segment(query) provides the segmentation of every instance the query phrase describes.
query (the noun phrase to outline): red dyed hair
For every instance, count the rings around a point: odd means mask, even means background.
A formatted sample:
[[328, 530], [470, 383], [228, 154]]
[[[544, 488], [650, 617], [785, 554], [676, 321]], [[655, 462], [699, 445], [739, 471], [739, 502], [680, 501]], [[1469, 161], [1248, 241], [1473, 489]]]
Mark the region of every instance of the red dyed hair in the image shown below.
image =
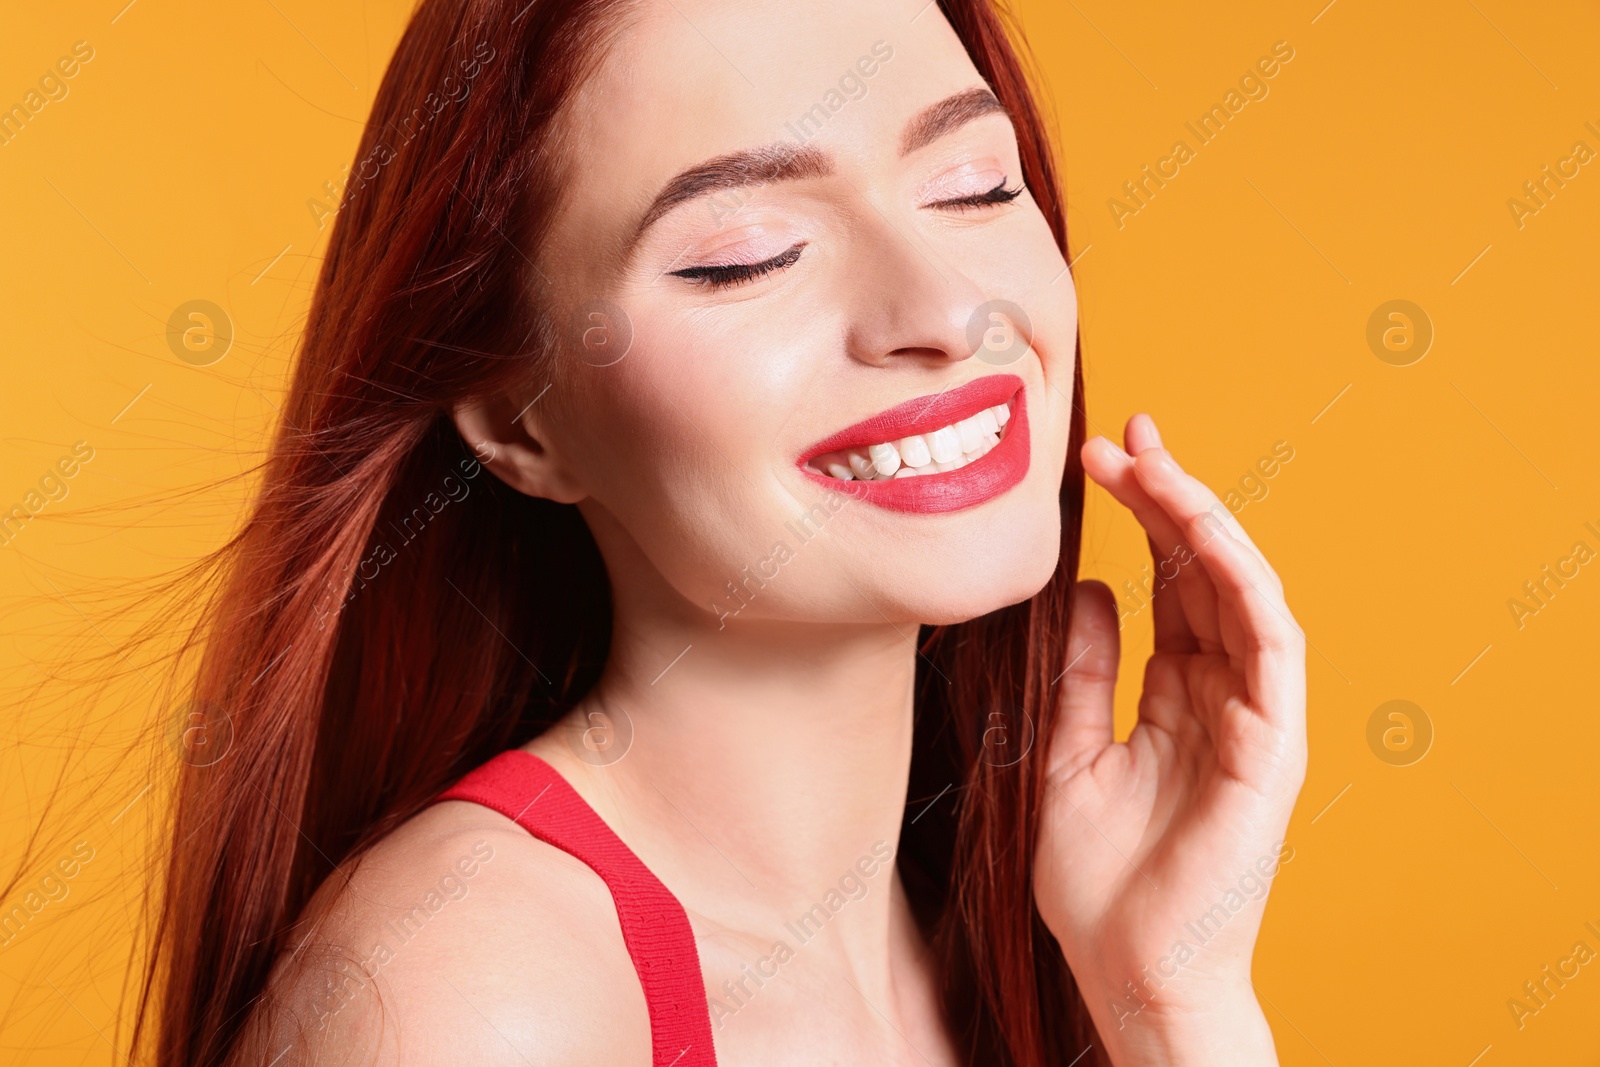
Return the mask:
[[[609, 650], [609, 581], [597, 549], [575, 507], [522, 496], [487, 476], [446, 507], [426, 503], [478, 470], [448, 416], [455, 402], [498, 392], [547, 368], [560, 340], [529, 257], [547, 227], [565, 149], [551, 119], [627, 20], [628, 0], [422, 0], [399, 44], [375, 101], [312, 303], [301, 354], [255, 505], [240, 531], [215, 557], [224, 579], [193, 641], [202, 651], [193, 698], [230, 716], [236, 741], [226, 760], [184, 768], [134, 1040], [166, 1066], [211, 1067], [225, 1062], [277, 956], [296, 941], [294, 923], [320, 882], [421, 809], [465, 770], [542, 732], [594, 685]], [[1083, 494], [1081, 407], [1075, 411], [1061, 492], [1062, 542], [1056, 574], [1035, 598], [963, 624], [923, 629], [910, 800], [918, 808], [950, 789], [901, 834], [900, 869], [938, 954], [949, 1018], [970, 1063], [1034, 1067], [1071, 1062], [1095, 1036], [1063, 960], [1032, 904], [1032, 859], [1044, 784], [1042, 748], [1021, 760], [985, 758], [981, 739], [998, 715], [1016, 731], [1049, 737], [1077, 562]], [[996, 0], [939, 0], [940, 8], [1016, 124], [1026, 181], [1063, 251], [1067, 248], [1062, 198], [1050, 142]], [[425, 508], [423, 534], [385, 553], [418, 509]]]

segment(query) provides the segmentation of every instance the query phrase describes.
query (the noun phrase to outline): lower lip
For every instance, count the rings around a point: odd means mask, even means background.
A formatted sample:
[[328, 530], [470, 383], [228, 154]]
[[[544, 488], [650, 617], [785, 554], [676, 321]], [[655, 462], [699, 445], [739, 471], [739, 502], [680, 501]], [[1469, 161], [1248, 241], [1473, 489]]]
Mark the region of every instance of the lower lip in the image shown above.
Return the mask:
[[980, 505], [1002, 494], [1021, 482], [1028, 472], [1030, 460], [1029, 436], [1024, 390], [1018, 389], [1004, 435], [997, 445], [978, 460], [953, 471], [880, 480], [841, 480], [808, 470], [802, 471], [810, 480], [888, 510], [921, 513], [938, 513], [962, 510]]

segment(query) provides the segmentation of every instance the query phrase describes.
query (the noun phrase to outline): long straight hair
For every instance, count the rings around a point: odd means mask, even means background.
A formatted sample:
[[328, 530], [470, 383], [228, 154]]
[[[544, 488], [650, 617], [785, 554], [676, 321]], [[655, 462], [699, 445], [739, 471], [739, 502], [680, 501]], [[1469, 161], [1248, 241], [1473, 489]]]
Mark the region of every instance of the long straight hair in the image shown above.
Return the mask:
[[[132, 1038], [164, 1065], [214, 1067], [225, 1062], [311, 894], [470, 768], [541, 733], [593, 687], [607, 656], [611, 626], [608, 575], [577, 509], [518, 494], [482, 473], [447, 417], [453, 404], [549, 373], [561, 337], [529, 255], [547, 231], [567, 146], [552, 119], [627, 23], [629, 0], [422, 0], [380, 86], [334, 225], [283, 414], [264, 465], [262, 486], [240, 531], [213, 557], [218, 589], [186, 646], [198, 657], [192, 705], [227, 717], [234, 741], [226, 758], [183, 767]], [[939, 958], [947, 1015], [968, 1062], [1036, 1067], [1069, 1062], [1095, 1038], [1060, 952], [1032, 905], [1032, 857], [1044, 784], [1043, 742], [1051, 728], [1080, 543], [1084, 414], [1075, 408], [1060, 499], [1063, 532], [1056, 574], [1034, 598], [967, 623], [923, 629], [910, 802], [933, 804], [902, 832], [900, 867]], [[1016, 124], [1026, 182], [1065, 253], [1063, 201], [1049, 138], [1012, 37], [1015, 26], [994, 0], [939, 0], [940, 8]], [[995, 723], [1010, 740], [995, 759]]]

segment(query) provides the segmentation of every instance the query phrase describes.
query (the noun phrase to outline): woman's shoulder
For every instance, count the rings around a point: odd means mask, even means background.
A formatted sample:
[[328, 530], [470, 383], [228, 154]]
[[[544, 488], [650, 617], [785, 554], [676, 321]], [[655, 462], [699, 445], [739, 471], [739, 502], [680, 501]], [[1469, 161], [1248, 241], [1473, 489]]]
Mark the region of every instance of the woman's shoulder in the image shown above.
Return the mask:
[[[580, 860], [537, 839], [498, 813], [475, 803], [452, 800], [430, 805], [325, 881], [298, 924], [298, 947], [276, 962], [262, 1004], [250, 1021], [238, 1062], [391, 1064], [446, 1061], [490, 1064], [647, 1063], [650, 1055], [649, 1013], [605, 883]], [[305, 1054], [273, 1058], [298, 1044]]]

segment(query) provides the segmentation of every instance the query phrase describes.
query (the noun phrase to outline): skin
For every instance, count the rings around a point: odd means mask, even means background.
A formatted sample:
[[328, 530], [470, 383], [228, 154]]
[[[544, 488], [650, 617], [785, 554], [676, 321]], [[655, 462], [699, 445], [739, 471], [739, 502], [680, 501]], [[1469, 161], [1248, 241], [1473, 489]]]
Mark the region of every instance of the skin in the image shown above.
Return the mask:
[[[725, 989], [874, 847], [896, 841], [906, 813], [917, 624], [967, 619], [1032, 596], [1054, 571], [1059, 534], [1056, 495], [1068, 446], [1077, 306], [1071, 278], [1032, 197], [967, 209], [947, 201], [1021, 183], [1015, 136], [1004, 114], [983, 115], [902, 156], [901, 133], [924, 108], [983, 83], [947, 23], [921, 3], [649, 2], [563, 119], [579, 131], [556, 227], [537, 255], [559, 322], [601, 298], [624, 310], [634, 337], [625, 359], [601, 368], [563, 350], [549, 378], [455, 411], [461, 433], [509, 486], [578, 507], [599, 543], [614, 586], [615, 636], [602, 684], [561, 726], [526, 746], [553, 765], [683, 903], [697, 939], [708, 999], [732, 1008], [714, 1028], [719, 1063], [957, 1064], [938, 1008], [935, 972], [894, 869], [885, 867], [753, 996], [736, 1002]], [[1082, 452], [1087, 473], [1140, 518], [1159, 560], [1185, 541], [1196, 556], [1155, 600], [1156, 637], [1137, 728], [1125, 744], [1111, 738], [1118, 632], [1109, 590], [1085, 582], [1074, 619], [1061, 725], [1045, 750], [1053, 781], [1038, 846], [1037, 898], [1117, 1064], [1276, 1063], [1272, 1040], [1248, 978], [1262, 904], [1253, 900], [1136, 1014], [1111, 999], [1282, 837], [1304, 770], [1304, 644], [1273, 571], [1208, 489], [1178, 469], [1147, 416], [1134, 417], [1121, 447], [1097, 437]], [[325, 886], [307, 912], [311, 933], [299, 954], [279, 961], [268, 998], [285, 1010], [253, 1019], [244, 1056], [300, 1062], [648, 1063], [649, 1017], [604, 884], [586, 867], [479, 805], [448, 801], [424, 811], [376, 846], [345, 887]], [[913, 516], [850, 501], [731, 620], [718, 619], [726, 582], [794, 536], [784, 526], [825, 495], [794, 466], [806, 446], [892, 405], [1000, 371], [1024, 379], [1032, 436], [1029, 474], [1004, 495], [965, 511]], [[812, 140], [833, 172], [680, 203], [630, 242], [649, 201], [678, 172], [717, 155], [774, 142], [881, 39], [895, 54]], [[416, 901], [477, 844], [494, 850], [453, 901], [329, 1016], [317, 1001], [338, 946], [363, 959], [389, 919]], [[1033, 347], [1004, 369], [974, 359], [965, 334], [975, 308], [999, 297], [1028, 309]], [[670, 272], [698, 265], [764, 261], [804, 241], [798, 261], [737, 287], [714, 291]], [[579, 757], [591, 715], [632, 725], [625, 757], [601, 765]]]

